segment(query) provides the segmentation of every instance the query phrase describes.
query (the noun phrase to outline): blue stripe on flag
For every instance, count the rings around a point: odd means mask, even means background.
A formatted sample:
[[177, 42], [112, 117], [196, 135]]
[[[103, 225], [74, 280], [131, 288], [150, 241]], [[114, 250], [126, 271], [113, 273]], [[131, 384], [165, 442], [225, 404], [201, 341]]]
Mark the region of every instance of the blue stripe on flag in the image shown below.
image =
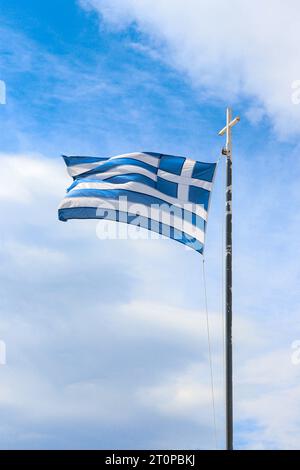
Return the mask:
[[132, 173], [130, 174], [113, 176], [105, 179], [103, 181], [112, 183], [117, 184], [121, 184], [128, 183], [133, 181], [138, 182], [144, 184], [153, 188], [156, 188], [156, 182], [146, 176], [141, 174]]
[[99, 162], [99, 163], [103, 161], [108, 160], [108, 158], [100, 157], [80, 156], [66, 156], [64, 155], [62, 156], [65, 162], [68, 167], [76, 165], [84, 164], [89, 163], [95, 163]]
[[107, 177], [106, 172], [101, 174], [103, 178], [97, 179], [92, 177], [85, 177], [85, 175], [81, 175], [73, 181], [72, 185], [67, 189], [68, 193], [76, 188], [79, 184], [84, 183], [102, 183], [123, 184], [132, 182], [136, 182], [144, 184], [152, 188], [156, 188], [156, 182], [150, 178], [144, 175], [137, 173], [121, 174]]
[[114, 159], [110, 159], [98, 166], [84, 173], [84, 176], [89, 176], [94, 174], [103, 173], [114, 168], [118, 166], [121, 166], [130, 165], [146, 169], [147, 170], [154, 174], [158, 173], [157, 172], [157, 168], [147, 163], [138, 160], [127, 158], [122, 158], [116, 159], [118, 158]]

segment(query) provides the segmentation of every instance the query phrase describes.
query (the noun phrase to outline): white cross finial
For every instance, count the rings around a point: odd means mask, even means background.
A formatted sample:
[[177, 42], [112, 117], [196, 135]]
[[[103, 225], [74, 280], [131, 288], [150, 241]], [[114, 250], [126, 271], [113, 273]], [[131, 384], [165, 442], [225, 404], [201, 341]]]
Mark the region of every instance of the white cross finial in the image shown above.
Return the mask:
[[227, 108], [226, 119], [226, 125], [218, 134], [218, 135], [223, 136], [226, 132], [226, 144], [224, 149], [224, 153], [226, 154], [230, 153], [231, 149], [231, 131], [232, 127], [240, 121], [240, 117], [237, 117], [232, 120], [232, 113], [231, 108]]

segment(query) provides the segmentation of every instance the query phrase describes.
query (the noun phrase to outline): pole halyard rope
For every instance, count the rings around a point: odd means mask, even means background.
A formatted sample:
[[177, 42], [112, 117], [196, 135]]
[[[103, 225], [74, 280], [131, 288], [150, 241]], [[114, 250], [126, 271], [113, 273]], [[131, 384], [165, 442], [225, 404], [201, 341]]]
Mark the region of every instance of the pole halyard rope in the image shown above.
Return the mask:
[[211, 345], [210, 329], [209, 322], [208, 310], [207, 289], [206, 280], [205, 263], [205, 259], [203, 256], [203, 261], [202, 265], [203, 271], [203, 275], [204, 297], [205, 304], [206, 322], [207, 329], [208, 351], [209, 355], [210, 377], [211, 384], [212, 404], [212, 410], [213, 418], [214, 434], [215, 448], [218, 449], [217, 431], [216, 420], [215, 397], [214, 381], [213, 374], [213, 367]]

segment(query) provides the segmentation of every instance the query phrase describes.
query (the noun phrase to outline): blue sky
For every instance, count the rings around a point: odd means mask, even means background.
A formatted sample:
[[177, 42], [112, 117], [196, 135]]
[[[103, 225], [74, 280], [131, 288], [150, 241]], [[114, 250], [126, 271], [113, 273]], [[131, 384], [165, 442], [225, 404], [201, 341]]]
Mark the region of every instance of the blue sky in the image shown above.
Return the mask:
[[[141, 150], [164, 152], [209, 161], [217, 161], [223, 141], [216, 134], [224, 124], [226, 104], [230, 103], [242, 121], [234, 130], [234, 257], [235, 443], [238, 448], [300, 448], [299, 365], [292, 364], [292, 342], [300, 338], [299, 312], [299, 160], [300, 106], [293, 101], [293, 82], [299, 78], [297, 2], [292, 0], [287, 6], [267, 0], [262, 8], [257, 1], [237, 6], [230, 2], [231, 14], [223, 10], [222, 1], [162, 0], [155, 8], [150, 0], [15, 1], [1, 0], [0, 80], [6, 81], [7, 103], [0, 106], [2, 180], [0, 202], [2, 218], [0, 338], [7, 344], [7, 364], [0, 367], [0, 448], [214, 448], [202, 275], [201, 256], [169, 240], [101, 241], [96, 236], [97, 221], [58, 223], [56, 209], [69, 182], [60, 153], [106, 156]], [[221, 271], [224, 162], [220, 162], [208, 228], [206, 259], [217, 408], [218, 448], [224, 447], [222, 371], [222, 284]], [[278, 35], [278, 26], [288, 24], [284, 38]]]

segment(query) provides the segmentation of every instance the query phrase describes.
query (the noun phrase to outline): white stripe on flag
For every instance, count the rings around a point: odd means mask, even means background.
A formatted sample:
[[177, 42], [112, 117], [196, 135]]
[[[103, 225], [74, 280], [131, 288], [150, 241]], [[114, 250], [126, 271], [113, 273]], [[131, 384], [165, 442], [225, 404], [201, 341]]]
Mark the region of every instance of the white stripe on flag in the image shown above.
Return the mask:
[[92, 179], [103, 180], [114, 176], [130, 174], [141, 174], [146, 176], [154, 181], [157, 181], [157, 175], [142, 167], [141, 167], [134, 165], [118, 165], [112, 169], [101, 173], [97, 173], [92, 175]]
[[137, 160], [148, 164], [156, 168], [158, 168], [159, 167], [160, 159], [159, 157], [154, 157], [145, 153], [141, 153], [136, 152], [132, 153], [124, 154], [117, 156], [112, 157], [108, 160], [112, 160], [121, 158], [125, 158]]
[[72, 177], [74, 177], [80, 174], [91, 170], [97, 167], [103, 165], [101, 164], [106, 163], [106, 161], [101, 161], [103, 162], [97, 162], [80, 164], [69, 166], [67, 166], [67, 170], [69, 175]]
[[139, 215], [164, 224], [197, 239], [199, 241], [204, 244], [204, 232], [198, 227], [197, 227], [187, 220], [186, 220], [168, 212], [155, 207], [151, 207], [138, 203], [129, 203], [121, 200], [82, 197], [65, 198], [58, 209], [66, 209], [73, 208], [88, 207], [106, 210], [119, 210], [126, 213], [137, 216]]
[[91, 163], [83, 163], [75, 165], [68, 166], [67, 169], [70, 176], [74, 177], [80, 174], [93, 169], [106, 163], [111, 160], [127, 158], [143, 162], [148, 164], [158, 169], [159, 163], [159, 158], [149, 155], [141, 153], [135, 153], [137, 152], [133, 153], [124, 154], [112, 157], [104, 161], [95, 162]]
[[184, 204], [185, 209], [195, 213], [205, 220], [207, 220], [207, 212], [202, 205], [184, 201], [180, 201], [179, 199], [168, 196], [154, 188], [148, 186], [141, 183], [135, 182], [129, 182], [120, 184], [116, 184], [104, 182], [89, 182], [85, 183], [81, 181], [77, 186], [73, 188], [73, 191], [77, 190], [86, 189], [107, 190], [118, 189], [122, 189], [139, 193], [144, 194], [158, 198], [168, 203], [182, 208]]

